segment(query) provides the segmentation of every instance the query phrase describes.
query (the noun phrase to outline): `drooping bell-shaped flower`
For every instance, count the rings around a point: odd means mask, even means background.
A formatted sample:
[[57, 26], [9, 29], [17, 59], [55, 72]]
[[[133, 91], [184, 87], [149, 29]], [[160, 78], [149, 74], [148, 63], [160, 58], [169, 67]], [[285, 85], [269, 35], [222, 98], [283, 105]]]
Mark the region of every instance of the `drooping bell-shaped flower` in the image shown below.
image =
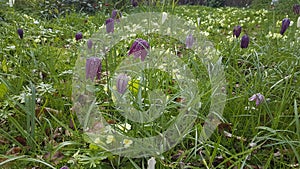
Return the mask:
[[112, 10], [111, 18], [114, 19], [116, 19], [118, 12], [118, 11], [114, 9], [115, 10]]
[[169, 15], [165, 12], [163, 12], [162, 15], [162, 24], [165, 22], [168, 16]]
[[117, 83], [116, 86], [117, 90], [120, 94], [124, 94], [127, 88], [128, 83], [129, 79], [127, 75], [123, 73], [122, 73], [118, 75], [116, 81], [117, 79]]
[[200, 26], [201, 22], [201, 17], [200, 19], [198, 16], [197, 21], [198, 26]]
[[17, 32], [21, 40], [22, 38], [23, 40], [23, 36], [24, 32], [23, 29], [18, 29]]
[[117, 21], [118, 22], [119, 22], [121, 17], [122, 17], [122, 13], [121, 12], [117, 10], [113, 10], [112, 13], [111, 18]]
[[106, 32], [109, 33], [113, 33], [114, 31], [114, 19], [112, 18], [110, 18], [106, 20]]
[[93, 45], [93, 42], [90, 38], [87, 42], [87, 45], [88, 49], [91, 49]]
[[262, 94], [258, 93], [253, 95], [249, 98], [249, 101], [255, 101], [256, 102], [256, 106], [260, 105], [264, 100], [264, 96]]
[[134, 54], [134, 58], [141, 58], [141, 61], [144, 61], [148, 53], [148, 51], [150, 47], [149, 43], [147, 41], [140, 38], [139, 38], [135, 40], [130, 49], [128, 53], [128, 55]]
[[194, 41], [193, 35], [191, 34], [189, 34], [186, 38], [186, 47], [187, 49], [192, 48]]
[[155, 167], [156, 161], [154, 157], [151, 157], [148, 161], [148, 168], [146, 169], [155, 169]]
[[300, 15], [297, 20], [297, 28], [300, 28]]
[[281, 27], [280, 34], [283, 35], [289, 26], [290, 24], [290, 20], [288, 18], [284, 18], [282, 21], [282, 26]]
[[298, 4], [294, 4], [293, 6], [293, 10], [294, 14], [299, 15], [300, 13], [300, 5]]
[[76, 41], [78, 41], [83, 38], [83, 36], [81, 32], [77, 32], [79, 33], [76, 33], [75, 37]]
[[131, 3], [133, 7], [139, 6], [138, 5], [138, 4], [137, 0], [131, 0]]
[[69, 167], [68, 166], [64, 166], [59, 169], [69, 169]]
[[234, 35], [237, 39], [240, 35], [242, 30], [242, 27], [238, 25], [239, 26], [235, 26], [233, 30], [233, 37]]
[[278, 0], [272, 0], [271, 3], [272, 8], [273, 7], [278, 4]]
[[86, 59], [86, 79], [89, 79], [94, 80], [96, 78], [98, 80], [100, 80], [101, 77], [102, 63], [101, 59], [97, 57], [91, 57]]
[[250, 40], [248, 35], [244, 35], [241, 40], [241, 48], [247, 48], [249, 44]]

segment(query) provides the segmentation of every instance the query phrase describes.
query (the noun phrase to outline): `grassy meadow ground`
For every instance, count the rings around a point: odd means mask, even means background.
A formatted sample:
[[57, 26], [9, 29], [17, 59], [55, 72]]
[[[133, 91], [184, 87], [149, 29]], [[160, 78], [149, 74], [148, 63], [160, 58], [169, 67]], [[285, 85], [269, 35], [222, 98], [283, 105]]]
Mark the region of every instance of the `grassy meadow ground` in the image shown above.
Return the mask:
[[[196, 122], [183, 141], [165, 153], [155, 156], [156, 168], [300, 168], [300, 120], [299, 116], [300, 94], [300, 62], [300, 29], [297, 25], [298, 14], [293, 14], [293, 6], [297, 1], [287, 1], [281, 1], [272, 8], [269, 3], [254, 4], [247, 8], [213, 8], [201, 6], [161, 6], [153, 7], [139, 6], [135, 8], [131, 6], [122, 10], [124, 17], [134, 13], [148, 11], [167, 12], [186, 20], [188, 24], [196, 25], [201, 34], [209, 40], [222, 58], [226, 80], [224, 91], [227, 95], [226, 103], [220, 124], [209, 139], [201, 143], [196, 140], [203, 123], [203, 116], [208, 112], [210, 103], [210, 91], [201, 95], [202, 107]], [[75, 63], [80, 52], [80, 47], [86, 44], [87, 40], [102, 27], [106, 19], [110, 17], [112, 6], [103, 6], [103, 10], [92, 14], [72, 11], [53, 17], [55, 10], [49, 6], [39, 9], [16, 6], [12, 8], [1, 4], [0, 13], [0, 168], [67, 168], [125, 168], [147, 168], [148, 158], [129, 158], [115, 155], [90, 142], [84, 137], [82, 126], [72, 108], [72, 81]], [[122, 41], [109, 53], [115, 58], [102, 63], [103, 78], [99, 81], [97, 96], [99, 107], [106, 112], [106, 118], [113, 125], [126, 123], [120, 118], [111, 101], [110, 95], [105, 88], [107, 74], [115, 68], [107, 66], [124, 58], [135, 38], [128, 41]], [[147, 136], [168, 126], [163, 125], [173, 118], [175, 109], [171, 107], [161, 120], [162, 124], [141, 132], [138, 125], [127, 121], [131, 126], [127, 134], [134, 136]], [[182, 48], [180, 58], [194, 69], [203, 72], [199, 76], [199, 87], [204, 88], [210, 85], [201, 83], [207, 76], [200, 61], [187, 59], [183, 56], [190, 51]], [[166, 37], [138, 35], [138, 37], [148, 38], [151, 47], [163, 46], [174, 52], [174, 42]], [[264, 95], [264, 101], [257, 106], [248, 98], [257, 93]], [[291, 24], [283, 35], [279, 34], [283, 18], [290, 18]], [[246, 34], [250, 37], [249, 48], [240, 48], [241, 37]], [[238, 25], [242, 26], [242, 32], [239, 38], [232, 37], [233, 28]], [[75, 40], [76, 32], [82, 32], [83, 37], [80, 41]], [[21, 40], [17, 32], [20, 27], [25, 34]], [[170, 81], [170, 76], [161, 74], [161, 81], [165, 80]], [[196, 19], [200, 17], [200, 25]]]

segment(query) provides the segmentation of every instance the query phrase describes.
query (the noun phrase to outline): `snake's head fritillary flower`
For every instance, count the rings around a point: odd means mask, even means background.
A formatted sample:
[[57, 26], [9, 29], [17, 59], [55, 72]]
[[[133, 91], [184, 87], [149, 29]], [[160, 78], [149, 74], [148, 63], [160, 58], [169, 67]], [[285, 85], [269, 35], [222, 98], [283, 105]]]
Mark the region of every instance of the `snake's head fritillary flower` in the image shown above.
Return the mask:
[[75, 37], [76, 41], [78, 41], [83, 38], [83, 34], [81, 32], [77, 32], [79, 33], [76, 33]]
[[112, 18], [110, 18], [106, 20], [106, 32], [109, 33], [113, 33], [114, 31], [114, 19]]
[[298, 4], [294, 4], [293, 9], [294, 14], [299, 15], [300, 13], [300, 5]]
[[113, 10], [112, 13], [111, 18], [118, 22], [119, 22], [121, 17], [122, 17], [122, 13], [118, 10]]
[[280, 34], [283, 35], [289, 26], [290, 24], [290, 19], [286, 18], [285, 17], [282, 21], [282, 26], [281, 27]]
[[264, 100], [265, 100], [263, 95], [259, 93], [255, 94], [249, 98], [249, 101], [255, 101], [256, 102], [256, 106], [260, 105]]
[[93, 42], [90, 38], [87, 42], [88, 49], [91, 49], [93, 45]]
[[99, 80], [100, 80], [101, 77], [102, 63], [101, 59], [97, 57], [91, 57], [86, 59], [86, 79], [89, 79], [94, 80], [95, 78]]
[[162, 15], [162, 24], [165, 22], [168, 16], [169, 15], [165, 12], [163, 12]]
[[241, 40], [241, 48], [247, 48], [249, 44], [250, 40], [248, 35], [244, 35]]
[[24, 32], [23, 29], [18, 29], [17, 32], [21, 40], [22, 38], [23, 40], [23, 36]]
[[272, 0], [271, 2], [271, 6], [274, 7], [276, 4], [277, 6], [278, 0]]
[[156, 161], [154, 157], [151, 157], [148, 161], [148, 169], [155, 169], [155, 167]]
[[117, 78], [117, 82], [116, 86], [117, 90], [120, 94], [124, 94], [127, 88], [128, 83], [129, 79], [127, 75], [122, 73], [118, 75]]
[[148, 51], [150, 47], [149, 43], [147, 41], [140, 38], [139, 38], [135, 40], [130, 49], [128, 55], [134, 54], [134, 58], [141, 58], [141, 61], [144, 61], [148, 53]]
[[193, 35], [191, 34], [189, 34], [186, 38], [186, 47], [187, 49], [192, 48], [194, 41]]
[[64, 166], [59, 169], [69, 169], [69, 167], [68, 166]]
[[239, 26], [235, 26], [233, 30], [233, 37], [234, 35], [237, 39], [240, 35], [242, 30], [242, 27], [238, 25]]
[[137, 7], [138, 5], [138, 4], [137, 0], [131, 0], [131, 3], [133, 7]]
[[111, 17], [112, 19], [116, 19], [118, 12], [118, 10], [113, 10], [112, 13]]

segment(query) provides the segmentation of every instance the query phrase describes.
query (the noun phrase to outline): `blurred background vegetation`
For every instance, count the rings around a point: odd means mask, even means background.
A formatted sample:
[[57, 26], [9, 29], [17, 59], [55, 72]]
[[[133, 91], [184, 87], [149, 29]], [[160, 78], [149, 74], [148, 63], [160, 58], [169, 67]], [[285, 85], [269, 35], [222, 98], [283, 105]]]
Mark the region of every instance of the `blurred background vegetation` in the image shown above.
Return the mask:
[[[97, 12], [108, 13], [113, 9], [117, 9], [125, 11], [131, 8], [131, 0], [16, 0], [14, 6], [15, 9], [20, 10], [23, 12], [33, 13], [32, 9], [38, 9], [34, 12], [40, 12], [41, 15], [47, 18], [55, 18], [64, 15], [73, 11], [89, 13], [93, 13]], [[272, 0], [136, 0], [140, 5], [153, 6], [174, 5], [172, 4], [181, 5], [200, 5], [214, 7], [224, 7], [228, 6], [233, 7], [249, 7], [259, 9], [263, 8], [268, 9], [272, 8], [271, 4]], [[281, 0], [278, 0], [279, 9], [283, 12], [290, 11], [290, 6], [296, 3], [299, 3], [299, 0], [284, 0], [284, 3], [281, 3]], [[4, 0], [2, 3], [6, 3]], [[287, 9], [283, 11], [282, 9]]]

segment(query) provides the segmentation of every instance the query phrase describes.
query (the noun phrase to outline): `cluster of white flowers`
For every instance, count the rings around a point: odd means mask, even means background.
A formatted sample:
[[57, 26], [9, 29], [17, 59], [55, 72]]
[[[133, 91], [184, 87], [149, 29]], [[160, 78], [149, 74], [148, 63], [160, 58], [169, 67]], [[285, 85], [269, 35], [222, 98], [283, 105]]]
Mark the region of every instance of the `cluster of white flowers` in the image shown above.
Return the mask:
[[[53, 88], [52, 84], [46, 84], [43, 82], [42, 82], [36, 86], [36, 94], [37, 98], [42, 96], [48, 93], [49, 94], [53, 93], [57, 90]], [[15, 96], [12, 98], [20, 102], [21, 103], [25, 103], [25, 98], [32, 95], [32, 90], [29, 86], [25, 86], [24, 88], [23, 86], [23, 92], [22, 90], [21, 94]]]
[[270, 30], [269, 32], [266, 36], [267, 38], [272, 39], [281, 39], [286, 40], [287, 38], [287, 36], [286, 35], [282, 35], [279, 33], [272, 33]]

